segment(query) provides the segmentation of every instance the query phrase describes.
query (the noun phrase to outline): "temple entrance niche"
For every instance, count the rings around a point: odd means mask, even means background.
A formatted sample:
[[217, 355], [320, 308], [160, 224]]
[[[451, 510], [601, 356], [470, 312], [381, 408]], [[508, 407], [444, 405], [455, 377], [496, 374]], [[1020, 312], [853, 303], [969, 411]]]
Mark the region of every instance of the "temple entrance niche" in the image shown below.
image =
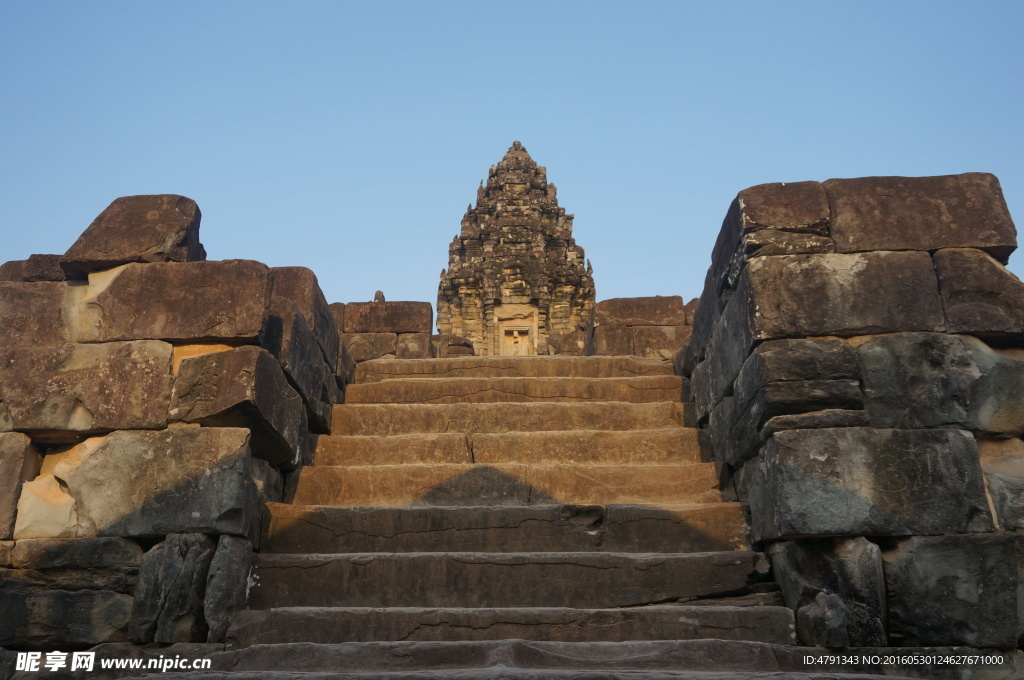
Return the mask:
[[498, 349], [497, 354], [503, 356], [529, 356], [536, 355], [536, 343], [538, 327], [538, 308], [527, 305], [502, 305], [495, 308], [495, 314], [497, 327]]
[[441, 272], [437, 306], [437, 325], [439, 333], [465, 336], [472, 341], [477, 356], [524, 356], [548, 353], [548, 336], [585, 330], [592, 319], [595, 297], [592, 268], [572, 236], [573, 216], [558, 205], [555, 185], [548, 183], [544, 166], [538, 166], [519, 142], [514, 142], [502, 160], [489, 170], [487, 181], [478, 188], [476, 206], [469, 205], [461, 223], [461, 230], [449, 246], [449, 266]]

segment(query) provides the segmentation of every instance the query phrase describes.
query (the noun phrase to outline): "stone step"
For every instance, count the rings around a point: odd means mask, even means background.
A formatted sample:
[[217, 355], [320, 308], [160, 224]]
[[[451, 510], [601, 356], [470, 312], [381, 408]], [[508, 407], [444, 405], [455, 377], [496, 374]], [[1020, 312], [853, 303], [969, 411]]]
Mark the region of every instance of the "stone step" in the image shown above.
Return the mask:
[[696, 505], [666, 506], [632, 505], [548, 505], [453, 507], [351, 507], [268, 504], [269, 516], [261, 546], [262, 553], [421, 552], [451, 551], [468, 552], [546, 552], [550, 551], [667, 552], [705, 552], [747, 549], [745, 520], [739, 503], [722, 503]]
[[431, 404], [335, 404], [332, 416], [332, 434], [361, 436], [424, 433], [498, 433], [514, 431], [541, 431], [587, 429], [616, 430], [649, 429], [671, 427], [684, 424], [683, 403], [667, 401], [647, 403], [610, 402], [519, 402]]
[[317, 439], [315, 465], [351, 465], [434, 463], [614, 463], [667, 462], [700, 462], [700, 451], [696, 429], [675, 426], [671, 428], [619, 431], [588, 430], [466, 434], [418, 434], [383, 436], [324, 435]]
[[566, 378], [562, 377], [512, 378], [498, 377], [397, 379], [350, 385], [346, 390], [345, 403], [453, 403], [622, 401], [633, 403], [645, 403], [665, 401], [680, 401], [682, 393], [682, 378], [670, 375], [661, 376], [620, 378]]
[[[105, 678], [126, 677], [125, 671], [99, 671], [100, 659], [153, 659], [210, 659], [210, 670], [156, 673], [162, 678], [197, 680], [331, 680], [452, 680], [531, 680], [563, 678], [577, 680], [668, 680], [905, 680], [910, 677], [934, 680], [962, 680], [968, 676], [988, 680], [1018, 680], [1024, 676], [1024, 655], [1020, 652], [959, 647], [848, 648], [837, 654], [835, 650], [744, 641], [702, 639], [610, 642], [570, 642], [510, 640], [424, 642], [350, 642], [335, 644], [295, 643], [253, 646], [222, 651], [222, 646], [183, 644], [166, 647], [142, 647], [125, 643], [111, 643], [95, 646], [97, 669], [87, 677]], [[1002, 656], [1003, 663], [983, 666], [920, 664], [920, 657], [973, 656], [978, 654]], [[896, 664], [844, 663], [842, 657], [897, 657]], [[0, 650], [0, 668], [14, 668], [15, 651]], [[836, 664], [806, 663], [805, 656], [838, 658]], [[38, 680], [40, 672], [17, 671], [14, 680]], [[53, 677], [73, 677], [70, 673], [57, 673]]]
[[762, 554], [746, 551], [677, 554], [547, 552], [539, 553], [362, 553], [340, 554], [255, 554], [252, 586], [249, 592], [250, 609], [289, 607], [558, 607], [593, 608], [628, 607], [719, 595], [746, 589], [768, 572], [768, 561]]
[[498, 640], [502, 639], [547, 640], [574, 642], [596, 641], [717, 639], [758, 641], [779, 644], [796, 644], [793, 611], [785, 607], [675, 606], [648, 606], [616, 609], [529, 608], [336, 608], [302, 607], [239, 611], [229, 629], [227, 643], [234, 646], [303, 642], [326, 644], [342, 642]]
[[360, 363], [356, 368], [355, 383], [377, 382], [381, 380], [431, 377], [440, 378], [553, 377], [606, 378], [673, 375], [672, 362], [645, 359], [631, 356], [603, 356], [583, 357], [567, 356], [489, 357], [472, 357], [398, 360], [373, 360]]
[[713, 465], [702, 463], [607, 465], [579, 464], [443, 464], [428, 464], [315, 467], [301, 468], [293, 503], [301, 505], [383, 506], [547, 505], [552, 504], [674, 504], [713, 503], [721, 500]]

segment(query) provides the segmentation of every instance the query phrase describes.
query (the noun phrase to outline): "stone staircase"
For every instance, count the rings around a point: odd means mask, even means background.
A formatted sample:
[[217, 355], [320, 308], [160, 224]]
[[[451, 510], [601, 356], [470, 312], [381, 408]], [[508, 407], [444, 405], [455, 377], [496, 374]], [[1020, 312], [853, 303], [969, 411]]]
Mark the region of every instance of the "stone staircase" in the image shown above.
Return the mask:
[[355, 674], [436, 672], [444, 668], [491, 678], [494, 667], [529, 669], [527, 677], [616, 672], [613, 676], [690, 677], [691, 669], [737, 671], [736, 678], [763, 670], [795, 670], [793, 617], [767, 578], [767, 559], [746, 547], [746, 530], [739, 504], [721, 501], [712, 464], [701, 462], [695, 430], [683, 426], [682, 383], [667, 364], [630, 357], [472, 357], [451, 359], [371, 361], [361, 364], [344, 404], [334, 407], [332, 435], [319, 437], [314, 465], [301, 470], [292, 504], [271, 504], [246, 609], [237, 614], [228, 636], [233, 650], [219, 665], [238, 671], [300, 670]]

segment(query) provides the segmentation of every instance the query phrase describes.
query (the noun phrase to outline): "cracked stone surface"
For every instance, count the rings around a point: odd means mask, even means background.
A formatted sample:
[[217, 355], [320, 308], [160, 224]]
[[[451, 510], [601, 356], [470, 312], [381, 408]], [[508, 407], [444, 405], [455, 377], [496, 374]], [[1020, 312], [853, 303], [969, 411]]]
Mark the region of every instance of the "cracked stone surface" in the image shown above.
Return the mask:
[[556, 401], [603, 401], [644, 402], [677, 401], [681, 396], [682, 379], [676, 376], [655, 376], [651, 377], [594, 379], [586, 378], [440, 378], [398, 379], [349, 386], [346, 392], [346, 403], [418, 403]]

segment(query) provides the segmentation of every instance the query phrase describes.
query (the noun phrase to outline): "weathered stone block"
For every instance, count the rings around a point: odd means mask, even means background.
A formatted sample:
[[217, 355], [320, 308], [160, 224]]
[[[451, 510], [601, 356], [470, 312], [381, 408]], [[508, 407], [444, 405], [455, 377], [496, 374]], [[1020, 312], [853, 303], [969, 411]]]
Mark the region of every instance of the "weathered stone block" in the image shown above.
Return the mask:
[[1000, 525], [1007, 530], [1024, 530], [1024, 441], [1013, 438], [1004, 440], [979, 440], [979, 450], [981, 458], [981, 465], [986, 477], [988, 490]]
[[[797, 611], [797, 632], [802, 644], [822, 644], [829, 646], [856, 647], [887, 644], [885, 583], [879, 547], [864, 537], [849, 539], [830, 539], [822, 541], [789, 541], [774, 544], [769, 550], [776, 580], [780, 584], [787, 606]], [[815, 628], [801, 625], [807, 619], [821, 619], [817, 616], [801, 617], [800, 613], [805, 607], [834, 609], [843, 613], [837, 617], [824, 617]], [[825, 604], [818, 599], [822, 593], [839, 599]], [[830, 627], [829, 622], [840, 622]]]
[[397, 334], [393, 333], [343, 333], [343, 339], [354, 361], [359, 362], [386, 357], [395, 357], [397, 353]]
[[205, 250], [199, 240], [200, 210], [193, 200], [179, 195], [145, 195], [116, 198], [92, 223], [64, 255], [60, 264], [69, 275], [80, 277], [85, 274], [129, 263], [186, 262], [206, 260]]
[[[846, 381], [856, 380], [861, 376], [854, 348], [842, 340], [814, 338], [810, 339], [788, 339], [763, 342], [754, 349], [744, 363], [733, 385], [733, 394], [740, 403], [747, 403], [770, 383], [801, 381]], [[786, 390], [794, 397], [799, 398], [796, 390]]]
[[832, 211], [832, 236], [840, 253], [882, 250], [934, 250], [942, 248], [980, 248], [1004, 262], [1016, 247], [1016, 231], [1008, 210], [997, 177], [987, 173], [967, 173], [958, 175], [927, 177], [870, 177], [851, 179], [832, 179], [823, 183]]
[[935, 272], [928, 254], [920, 252], [870, 252], [854, 254], [830, 254], [785, 256], [758, 258], [747, 264], [744, 275], [749, 284], [744, 321], [751, 326], [755, 340], [831, 335], [844, 337], [903, 331], [945, 331], [945, 326]]
[[23, 346], [58, 345], [70, 342], [69, 329], [65, 313], [66, 285], [62, 283], [49, 282], [26, 283], [22, 282], [0, 282], [0, 327], [4, 328], [4, 346]]
[[1024, 337], [1024, 284], [1011, 272], [1007, 270], [997, 261], [983, 252], [971, 249], [944, 249], [935, 253], [933, 257], [939, 280], [947, 327], [950, 333], [968, 333], [988, 338], [1011, 339], [1018, 340]]
[[429, 302], [396, 301], [392, 302], [347, 303], [345, 307], [343, 333], [432, 333], [433, 310]]
[[[697, 419], [703, 420], [730, 389], [754, 345], [753, 331], [748, 316], [748, 286], [746, 277], [741, 277], [737, 290], [718, 317], [701, 361], [693, 365], [691, 387]], [[693, 347], [697, 331], [696, 325], [688, 347]], [[691, 353], [688, 348], [686, 362], [690, 362]]]
[[15, 542], [7, 540], [0, 540], [0, 567], [9, 568], [12, 566], [12, 555]]
[[304, 405], [299, 395], [289, 384], [277, 360], [266, 350], [251, 345], [227, 351], [199, 356], [182, 361], [171, 397], [169, 419], [216, 427], [245, 427], [252, 432], [250, 447], [253, 455], [278, 465], [300, 462], [304, 450], [307, 433], [303, 427]]
[[257, 343], [265, 330], [272, 281], [269, 268], [261, 263], [241, 260], [207, 262], [132, 264], [114, 270], [89, 275], [89, 285], [73, 288], [77, 296], [72, 312], [76, 317], [75, 328], [78, 342], [106, 342], [118, 340], [155, 339], [183, 342], [206, 342]]
[[397, 336], [396, 358], [401, 359], [425, 359], [431, 357], [431, 337], [429, 333], [404, 333]]
[[13, 538], [18, 503], [24, 483], [34, 479], [39, 472], [41, 461], [39, 453], [32, 445], [28, 437], [19, 433], [1, 433], [0, 438], [0, 540]]
[[337, 326], [339, 333], [344, 332], [345, 307], [345, 303], [330, 303], [328, 306]]
[[340, 335], [340, 329], [313, 272], [305, 267], [276, 267], [271, 270], [274, 282], [272, 295], [282, 297], [292, 302], [304, 317], [316, 340], [331, 371], [336, 371], [338, 358], [338, 346]]
[[683, 302], [681, 296], [654, 296], [652, 297], [620, 298], [610, 299], [596, 303], [594, 310], [594, 318], [598, 325], [615, 326], [674, 326], [686, 324]]
[[16, 542], [12, 554], [11, 565], [17, 569], [80, 569], [114, 567], [139, 567], [144, 553], [139, 545], [129, 540], [120, 538], [84, 538], [76, 539], [54, 538], [41, 538], [39, 539], [21, 539]]
[[341, 395], [334, 372], [325, 361], [316, 339], [305, 318], [293, 303], [283, 298], [275, 298], [270, 311], [269, 320], [263, 344], [278, 360], [285, 373], [305, 404], [310, 428], [317, 432], [329, 432], [331, 405], [341, 400]]
[[434, 347], [434, 357], [467, 356], [474, 356], [475, 352], [473, 344], [469, 338], [448, 334], [441, 334], [430, 337]]
[[208, 627], [207, 641], [212, 642], [222, 642], [236, 612], [245, 608], [253, 556], [253, 545], [247, 540], [231, 536], [221, 535], [218, 540], [216, 551], [209, 566], [203, 610]]
[[[265, 460], [252, 458], [252, 478], [262, 503], [277, 503], [282, 502], [283, 490], [283, 479], [281, 473]], [[303, 464], [311, 464], [312, 460], [307, 461], [303, 460]], [[307, 446], [310, 450], [314, 447]]]
[[59, 522], [49, 521], [45, 524], [51, 536], [98, 536], [149, 537], [181, 532], [222, 533], [255, 537], [259, 519], [258, 498], [252, 481], [248, 430], [233, 428], [177, 427], [159, 431], [114, 432], [76, 461], [56, 470], [63, 484], [57, 485], [52, 475], [45, 475], [24, 486], [15, 531], [15, 539], [46, 536], [40, 531], [31, 531], [33, 514], [25, 511], [26, 489], [49, 479], [48, 493], [57, 499], [50, 503], [64, 512], [64, 531], [59, 531]]
[[745, 483], [752, 519], [752, 537], [755, 541], [821, 536], [854, 535], [892, 536], [974, 532], [992, 529], [975, 439], [970, 433], [956, 430], [891, 430], [860, 428], [797, 430], [776, 433], [763, 448], [759, 457]]
[[216, 547], [214, 541], [202, 534], [172, 534], [144, 555], [140, 568], [138, 585], [132, 609], [128, 637], [132, 642], [169, 644], [180, 642], [205, 642], [208, 630], [204, 614], [204, 600], [210, 566]]
[[953, 425], [973, 430], [1009, 434], [1024, 433], [1024, 353], [1018, 350], [996, 351], [974, 337], [923, 333], [906, 333], [876, 337], [860, 345], [856, 353], [862, 367], [865, 404], [873, 426], [915, 428]]
[[1018, 584], [1017, 537], [1006, 533], [956, 536], [915, 536], [902, 540], [882, 552], [888, 596], [890, 639], [902, 645], [966, 645], [978, 647], [1014, 648], [1018, 632], [1017, 612], [1014, 606]]
[[592, 348], [589, 353], [593, 355], [606, 356], [629, 356], [634, 354], [633, 337], [633, 329], [628, 327], [604, 326], [598, 326], [593, 329], [591, 338]]
[[586, 356], [589, 333], [582, 331], [574, 331], [565, 333], [553, 333], [549, 334], [547, 339], [549, 354], [569, 356]]
[[356, 362], [343, 339], [339, 335], [339, 351], [338, 366], [336, 374], [336, 382], [340, 390], [344, 390], [345, 386], [353, 381], [356, 368]]
[[690, 335], [692, 327], [684, 325], [676, 326], [639, 326], [633, 327], [633, 355], [642, 357], [667, 360], [672, 358], [683, 346]]
[[829, 206], [821, 184], [817, 182], [760, 184], [741, 191], [730, 206], [713, 250], [710, 281], [717, 292], [725, 288], [735, 288], [740, 273], [750, 254], [750, 249], [743, 243], [747, 239], [764, 240], [802, 234], [823, 237], [829, 237]]
[[64, 281], [66, 277], [60, 263], [62, 256], [46, 254], [33, 254], [27, 259], [7, 262], [0, 266], [0, 281], [25, 282], [47, 282]]
[[777, 432], [795, 429], [812, 429], [854, 427], [867, 427], [869, 423], [867, 412], [859, 410], [831, 409], [825, 409], [806, 413], [780, 415], [769, 418], [765, 423], [761, 432], [761, 438], [766, 439]]
[[0, 645], [49, 650], [87, 647], [103, 643], [125, 640], [133, 600], [129, 596], [108, 591], [22, 590], [2, 587], [0, 594]]
[[171, 345], [157, 341], [137, 341], [53, 346], [25, 346], [0, 349], [0, 431], [18, 430], [28, 433], [36, 440], [51, 443], [73, 442], [85, 435], [120, 429], [154, 429], [166, 426], [171, 387]]

